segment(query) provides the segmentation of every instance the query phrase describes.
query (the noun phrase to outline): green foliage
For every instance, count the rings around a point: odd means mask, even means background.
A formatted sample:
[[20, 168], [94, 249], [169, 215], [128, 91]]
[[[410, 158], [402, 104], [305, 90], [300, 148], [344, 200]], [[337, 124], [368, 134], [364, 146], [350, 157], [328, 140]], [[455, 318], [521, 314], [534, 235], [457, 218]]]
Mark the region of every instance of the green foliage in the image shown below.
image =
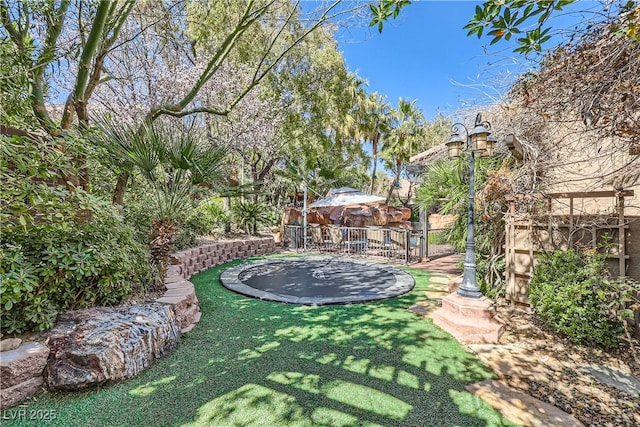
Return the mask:
[[239, 227], [245, 229], [246, 232], [252, 234], [257, 234], [258, 225], [267, 224], [270, 218], [268, 208], [264, 203], [253, 201], [243, 201], [239, 200], [232, 204], [232, 211], [233, 217]]
[[211, 228], [224, 228], [232, 222], [231, 213], [225, 210], [222, 199], [218, 197], [214, 198], [211, 198], [203, 202], [197, 209], [199, 213], [208, 217], [211, 224]]
[[173, 238], [172, 245], [172, 250], [178, 250], [190, 247], [196, 246], [197, 242], [197, 237], [208, 234], [212, 228], [212, 222], [208, 216], [200, 214], [195, 211], [183, 221], [177, 224], [179, 230], [176, 236]]
[[[140, 180], [148, 191], [145, 195], [150, 216], [141, 215], [143, 222], [151, 220], [149, 231], [150, 260], [152, 265], [157, 268], [161, 277], [166, 273], [173, 244], [179, 232], [181, 222], [184, 233], [180, 238], [179, 244], [188, 245], [193, 243], [200, 228], [208, 226], [199, 224], [199, 218], [189, 218], [201, 190], [210, 188], [221, 180], [221, 170], [226, 154], [222, 147], [214, 146], [208, 139], [206, 133], [194, 120], [190, 121], [169, 120], [152, 122], [146, 121], [140, 124], [116, 124], [107, 116], [98, 117], [99, 130], [93, 138], [95, 145], [107, 153], [104, 162], [125, 170]], [[162, 282], [157, 282], [158, 287], [162, 287]]]
[[[491, 45], [503, 39], [508, 41], [515, 35], [522, 35], [517, 41], [518, 47], [513, 50], [520, 53], [540, 52], [544, 43], [550, 40], [551, 36], [549, 33], [551, 29], [548, 22], [552, 15], [562, 11], [577, 0], [545, 0], [541, 1], [523, 0], [489, 0], [480, 5], [476, 5], [474, 16], [464, 28], [468, 31], [468, 36], [475, 35], [479, 38], [485, 34], [485, 29], [489, 29], [486, 34], [492, 37]], [[370, 26], [377, 25], [380, 32], [383, 28], [383, 23], [391, 17], [396, 18], [401, 8], [410, 3], [405, 1], [399, 2], [388, 0], [383, 0], [376, 6], [371, 6], [371, 18]]]
[[[417, 191], [416, 200], [417, 204], [429, 213], [435, 212], [446, 215], [454, 215], [456, 218], [453, 226], [442, 233], [443, 238], [459, 252], [465, 252], [467, 234], [468, 200], [469, 183], [467, 178], [469, 173], [468, 157], [463, 157], [454, 161], [446, 159], [435, 161], [426, 168], [423, 174], [423, 182]], [[477, 163], [475, 173], [476, 204], [475, 209], [475, 233], [477, 273], [479, 285], [484, 295], [494, 297], [502, 292], [502, 279], [505, 266], [504, 257], [496, 253], [496, 247], [501, 247], [502, 243], [496, 240], [504, 228], [501, 209], [493, 206], [485, 199], [483, 204], [479, 203], [490, 171], [497, 169], [500, 159], [479, 159]]]
[[0, 106], [0, 121], [3, 125], [14, 126], [20, 128], [32, 128], [35, 123], [35, 119], [28, 96], [29, 92], [29, 83], [26, 70], [14, 46], [7, 40], [3, 38], [0, 41], [0, 93], [2, 93], [2, 102]]
[[447, 239], [445, 235], [445, 232], [441, 231], [436, 231], [438, 232], [430, 232], [428, 235], [428, 243], [431, 244], [437, 245], [444, 244], [448, 243]]
[[[444, 215], [456, 215], [456, 220], [453, 227], [446, 232], [448, 241], [460, 251], [464, 250], [466, 239], [469, 183], [467, 178], [469, 173], [468, 157], [462, 157], [455, 160], [441, 159], [430, 164], [423, 173], [423, 181], [417, 192], [416, 201], [419, 206], [429, 213], [437, 212]], [[498, 161], [491, 159], [481, 159], [476, 161], [475, 180], [476, 193], [479, 194], [487, 178], [487, 172], [495, 168]], [[480, 217], [476, 210], [476, 220]]]
[[142, 244], [148, 245], [149, 241], [149, 235], [154, 215], [154, 211], [148, 207], [152, 204], [147, 187], [137, 179], [133, 179], [131, 183], [131, 190], [126, 193], [125, 202], [122, 212], [125, 222], [133, 227], [135, 231], [135, 240]]
[[[506, 261], [503, 254], [491, 256], [485, 255], [488, 251], [481, 247], [480, 254], [476, 260], [476, 272], [478, 280], [478, 284], [483, 295], [491, 299], [503, 296], [505, 292], [504, 283], [504, 274], [506, 267]], [[487, 239], [481, 240], [481, 242], [485, 242]]]
[[566, 336], [571, 342], [600, 345], [607, 347], [615, 347], [619, 345], [621, 336], [624, 332], [623, 321], [631, 315], [628, 305], [633, 302], [633, 295], [640, 290], [637, 283], [623, 278], [612, 278], [606, 267], [606, 256], [594, 250], [580, 251], [571, 249], [566, 251], [557, 251], [542, 254], [535, 268], [529, 290], [529, 300], [540, 316], [551, 329]]
[[[486, 28], [491, 29], [486, 34], [492, 37], [491, 45], [503, 39], [509, 41], [513, 35], [522, 35], [517, 41], [518, 46], [514, 51], [520, 53], [540, 52], [544, 43], [550, 40], [550, 27], [545, 26], [552, 14], [559, 12], [577, 0], [566, 0], [528, 1], [519, 0], [501, 1], [491, 0], [484, 2], [482, 6], [477, 5], [474, 16], [464, 28], [469, 30], [468, 35], [475, 35], [479, 38], [483, 35]], [[522, 26], [535, 21], [534, 27], [529, 29]]]
[[179, 231], [173, 242], [174, 249], [177, 250], [196, 245], [196, 238], [210, 233], [217, 228], [224, 228], [227, 224], [231, 222], [231, 214], [224, 210], [221, 198], [210, 198], [196, 207], [186, 219], [178, 223]]
[[279, 227], [281, 223], [283, 213], [281, 209], [273, 207], [270, 207], [265, 214], [264, 218], [263, 225], [271, 227]]
[[67, 188], [57, 184], [54, 168], [66, 169], [65, 156], [52, 145], [14, 138], [2, 138], [1, 143], [2, 186], [0, 192], [2, 207], [0, 219], [0, 280], [1, 284], [0, 311], [3, 333], [21, 332], [28, 330], [44, 330], [52, 327], [57, 314], [67, 309], [116, 304], [129, 294], [134, 287], [151, 282], [152, 272], [147, 262], [148, 252], [134, 238], [134, 232], [110, 204], [77, 188]]
[[185, 124], [179, 121], [173, 121], [136, 124], [116, 124], [108, 116], [98, 117], [100, 131], [94, 135], [93, 142], [108, 153], [103, 162], [138, 174], [148, 188], [154, 218], [176, 220], [188, 209], [197, 186], [209, 186], [222, 180], [220, 170], [224, 162], [226, 153], [222, 148], [212, 145], [203, 130], [197, 127], [195, 121]]
[[405, 6], [411, 3], [409, 0], [381, 0], [378, 5], [370, 4], [371, 18], [370, 26], [377, 26], [378, 31], [382, 32], [385, 21], [392, 17], [395, 19], [399, 14], [401, 9]]

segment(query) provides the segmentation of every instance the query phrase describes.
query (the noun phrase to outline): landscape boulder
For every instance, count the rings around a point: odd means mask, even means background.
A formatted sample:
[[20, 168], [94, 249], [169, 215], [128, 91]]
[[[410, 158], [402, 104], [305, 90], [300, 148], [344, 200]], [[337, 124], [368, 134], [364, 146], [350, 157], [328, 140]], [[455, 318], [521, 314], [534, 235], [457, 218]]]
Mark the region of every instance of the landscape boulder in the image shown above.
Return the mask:
[[8, 407], [12, 406], [25, 399], [32, 396], [35, 392], [39, 390], [42, 383], [42, 373], [46, 363], [49, 352], [49, 348], [42, 344], [34, 342], [30, 342], [19, 346], [15, 349], [3, 352], [0, 356], [0, 382], [1, 386], [0, 395], [0, 409], [4, 409]]
[[68, 312], [61, 316], [56, 326], [49, 334], [49, 344], [51, 351], [45, 370], [44, 377], [47, 387], [52, 390], [80, 390], [114, 380], [118, 380], [135, 376], [148, 367], [154, 359], [167, 355], [180, 343], [181, 334], [178, 322], [171, 306], [157, 303], [123, 307], [98, 307]]

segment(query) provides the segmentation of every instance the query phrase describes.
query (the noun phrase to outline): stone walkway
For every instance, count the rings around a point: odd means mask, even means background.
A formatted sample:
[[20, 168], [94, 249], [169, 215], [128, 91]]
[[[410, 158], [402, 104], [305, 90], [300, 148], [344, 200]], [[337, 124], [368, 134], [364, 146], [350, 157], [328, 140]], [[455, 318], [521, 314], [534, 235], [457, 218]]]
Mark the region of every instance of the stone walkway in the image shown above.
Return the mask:
[[429, 261], [411, 265], [412, 268], [427, 270], [432, 273], [430, 280], [430, 287], [432, 290], [424, 292], [428, 300], [419, 302], [410, 307], [408, 311], [421, 316], [430, 317], [433, 312], [440, 307], [440, 300], [445, 296], [452, 292], [456, 289], [455, 283], [457, 278], [463, 273], [458, 266], [462, 258], [458, 253], [437, 258]]
[[[517, 346], [511, 345], [465, 345], [469, 350], [476, 354], [479, 359], [496, 372], [497, 380], [489, 380], [467, 386], [468, 391], [477, 395], [499, 411], [512, 422], [529, 426], [583, 426], [581, 422], [563, 411], [538, 399], [511, 388], [506, 382], [500, 380], [514, 370], [531, 369], [528, 374], [535, 375], [537, 369], [543, 368], [536, 361], [528, 360], [522, 364], [523, 354]], [[440, 302], [443, 297], [456, 290], [460, 282], [459, 277], [462, 273], [459, 267], [462, 255], [456, 254], [413, 265], [411, 267], [427, 270], [432, 273], [430, 284], [432, 290], [424, 292], [427, 300], [416, 303], [408, 310], [422, 317], [431, 317], [432, 313], [440, 306]]]

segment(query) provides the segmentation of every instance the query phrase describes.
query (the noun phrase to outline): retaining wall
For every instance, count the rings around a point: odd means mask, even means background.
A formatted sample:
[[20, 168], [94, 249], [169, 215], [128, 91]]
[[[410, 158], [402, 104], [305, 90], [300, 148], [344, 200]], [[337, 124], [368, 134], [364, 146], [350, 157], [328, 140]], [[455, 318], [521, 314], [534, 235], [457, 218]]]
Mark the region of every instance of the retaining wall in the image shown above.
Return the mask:
[[[211, 267], [235, 260], [250, 257], [271, 254], [277, 250], [273, 237], [259, 239], [219, 242], [207, 244], [177, 252], [171, 256], [171, 264], [165, 282], [167, 290], [164, 295], [155, 301], [171, 305], [174, 311], [182, 333], [190, 331], [200, 319], [201, 314], [194, 286], [188, 280], [194, 275]], [[42, 375], [50, 350], [44, 343], [27, 342], [14, 349], [0, 352], [0, 376], [2, 380], [0, 386], [0, 410], [14, 405], [36, 393], [44, 383]]]
[[227, 262], [254, 256], [268, 255], [276, 251], [275, 240], [271, 237], [266, 238], [210, 243], [176, 252], [171, 257], [171, 265], [168, 270], [164, 285], [168, 288], [163, 296], [155, 301], [172, 305], [179, 323], [182, 333], [190, 331], [199, 320], [201, 315], [198, 302], [193, 284], [188, 281], [193, 275], [210, 268]]

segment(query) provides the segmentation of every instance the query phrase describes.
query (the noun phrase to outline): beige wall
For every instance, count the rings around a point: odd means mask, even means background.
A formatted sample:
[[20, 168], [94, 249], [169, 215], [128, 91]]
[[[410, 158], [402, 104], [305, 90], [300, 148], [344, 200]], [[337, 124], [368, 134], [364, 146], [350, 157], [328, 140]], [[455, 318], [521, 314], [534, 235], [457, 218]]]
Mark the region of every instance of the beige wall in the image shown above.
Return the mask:
[[[538, 153], [542, 163], [543, 177], [543, 190], [548, 193], [609, 190], [620, 189], [633, 190], [635, 194], [624, 202], [627, 215], [640, 216], [640, 156], [630, 154], [628, 143], [613, 139], [600, 139], [595, 134], [586, 132], [575, 123], [573, 129], [568, 125], [557, 125], [551, 135], [551, 143], [544, 144], [545, 153]], [[583, 199], [574, 208], [587, 214], [615, 212], [615, 198], [608, 199]], [[553, 208], [560, 209], [563, 202], [558, 201]]]

